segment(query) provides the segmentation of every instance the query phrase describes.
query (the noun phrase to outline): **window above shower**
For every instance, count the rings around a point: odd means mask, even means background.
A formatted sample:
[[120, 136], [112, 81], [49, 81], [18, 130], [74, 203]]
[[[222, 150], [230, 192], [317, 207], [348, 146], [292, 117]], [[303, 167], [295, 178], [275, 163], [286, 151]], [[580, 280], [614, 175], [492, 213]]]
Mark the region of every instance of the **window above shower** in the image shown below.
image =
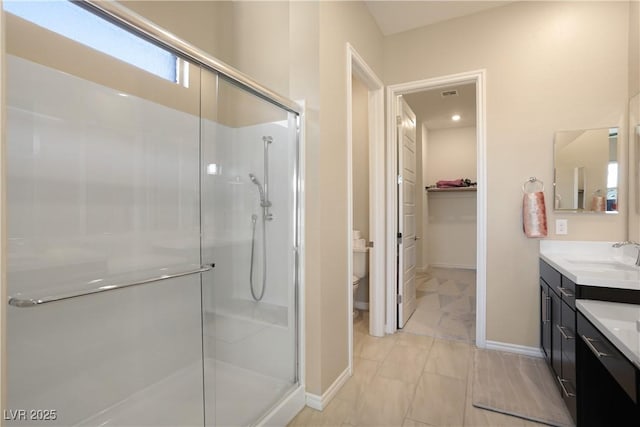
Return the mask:
[[17, 1], [5, 1], [3, 5], [4, 11], [30, 22], [36, 25], [134, 66], [156, 76], [185, 87], [189, 87], [189, 64], [173, 53], [158, 46], [98, 16], [83, 8], [68, 1], [41, 2]]

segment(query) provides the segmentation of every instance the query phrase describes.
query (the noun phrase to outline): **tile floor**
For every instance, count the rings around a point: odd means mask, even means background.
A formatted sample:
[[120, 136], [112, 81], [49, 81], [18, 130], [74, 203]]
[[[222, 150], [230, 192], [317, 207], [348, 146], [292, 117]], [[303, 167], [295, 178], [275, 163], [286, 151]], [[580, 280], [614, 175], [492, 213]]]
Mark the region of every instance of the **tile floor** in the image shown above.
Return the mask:
[[305, 407], [288, 426], [505, 426], [532, 427], [541, 425], [529, 421], [473, 407], [471, 402], [473, 344], [404, 332], [379, 338], [368, 335], [368, 313], [364, 312], [354, 325], [354, 368], [352, 376], [322, 412]]
[[418, 274], [416, 278], [417, 306], [415, 311], [405, 325], [403, 331], [415, 334], [462, 341], [471, 343], [475, 342], [475, 325], [476, 277], [475, 270], [435, 268], [430, 268], [427, 273]]
[[417, 277], [417, 308], [401, 332], [381, 338], [368, 336], [368, 313], [364, 311], [354, 324], [354, 373], [323, 412], [305, 407], [289, 425], [294, 426], [501, 426], [533, 427], [541, 424], [473, 407], [471, 394], [475, 329], [475, 270], [433, 268]]

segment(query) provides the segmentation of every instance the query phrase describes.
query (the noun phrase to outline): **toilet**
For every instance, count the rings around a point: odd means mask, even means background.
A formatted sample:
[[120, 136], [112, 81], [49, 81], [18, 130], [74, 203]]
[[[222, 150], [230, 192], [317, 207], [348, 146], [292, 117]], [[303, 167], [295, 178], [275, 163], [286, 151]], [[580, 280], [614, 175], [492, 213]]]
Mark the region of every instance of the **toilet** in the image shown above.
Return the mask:
[[[355, 303], [356, 292], [362, 280], [366, 278], [367, 276], [368, 249], [364, 243], [364, 239], [354, 239], [352, 265], [353, 263], [353, 275], [352, 279], [353, 291], [353, 299]], [[353, 314], [353, 319], [358, 318], [359, 313], [354, 307]]]

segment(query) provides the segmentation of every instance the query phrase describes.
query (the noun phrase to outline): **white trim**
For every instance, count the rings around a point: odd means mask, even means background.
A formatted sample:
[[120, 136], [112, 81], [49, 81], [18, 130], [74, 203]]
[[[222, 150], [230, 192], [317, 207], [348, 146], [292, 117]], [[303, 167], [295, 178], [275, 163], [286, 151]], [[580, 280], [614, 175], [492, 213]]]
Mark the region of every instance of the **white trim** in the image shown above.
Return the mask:
[[495, 341], [485, 340], [485, 349], [501, 351], [519, 354], [533, 357], [542, 358], [543, 356], [541, 349], [536, 347], [532, 347]]
[[306, 401], [306, 397], [303, 386], [299, 386], [280, 402], [266, 415], [257, 422], [255, 426], [285, 426], [304, 408]]
[[352, 134], [353, 128], [352, 105], [352, 79], [355, 75], [365, 84], [369, 91], [368, 108], [370, 198], [370, 227], [369, 240], [374, 242], [374, 247], [370, 250], [369, 293], [370, 306], [369, 334], [376, 336], [384, 336], [384, 274], [385, 262], [383, 249], [385, 236], [384, 225], [384, 202], [380, 198], [384, 191], [384, 100], [383, 83], [350, 43], [346, 43], [346, 89], [347, 121], [346, 125], [347, 157], [347, 228], [346, 232], [348, 255], [348, 267], [345, 279], [347, 298], [348, 352], [348, 372], [352, 373], [353, 363], [353, 309], [354, 305], [352, 284], [353, 270], [352, 260], [353, 198]]
[[476, 269], [476, 265], [464, 265], [460, 264], [440, 263], [432, 263], [431, 262], [430, 267], [440, 268], [455, 269], [461, 269], [474, 270]]
[[476, 279], [476, 345], [481, 348], [486, 347], [486, 291], [487, 205], [486, 124], [486, 70], [476, 70], [463, 73], [388, 86], [387, 93], [387, 199], [386, 207], [387, 211], [387, 284], [386, 288], [387, 300], [387, 333], [394, 333], [396, 329], [397, 307], [395, 303], [396, 271], [396, 242], [397, 214], [396, 203], [397, 191], [396, 132], [395, 119], [397, 112], [396, 99], [400, 95], [434, 89], [455, 84], [476, 83], [476, 95], [477, 175], [478, 188], [477, 193], [477, 234]]
[[354, 305], [355, 309], [369, 311], [369, 305], [371, 305], [367, 302], [358, 301], [354, 301]]
[[314, 409], [321, 411], [327, 406], [337, 393], [348, 380], [351, 376], [350, 369], [345, 369], [341, 374], [327, 390], [320, 396], [310, 393], [306, 393], [306, 405]]

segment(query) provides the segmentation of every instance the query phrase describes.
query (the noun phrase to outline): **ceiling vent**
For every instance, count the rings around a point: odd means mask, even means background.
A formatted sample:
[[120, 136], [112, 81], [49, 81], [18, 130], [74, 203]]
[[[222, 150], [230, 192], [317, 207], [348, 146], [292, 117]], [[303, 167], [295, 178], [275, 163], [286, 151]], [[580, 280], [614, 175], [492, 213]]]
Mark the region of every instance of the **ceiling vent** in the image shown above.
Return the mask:
[[458, 96], [458, 91], [454, 89], [455, 90], [446, 90], [441, 92], [441, 96], [443, 97]]

